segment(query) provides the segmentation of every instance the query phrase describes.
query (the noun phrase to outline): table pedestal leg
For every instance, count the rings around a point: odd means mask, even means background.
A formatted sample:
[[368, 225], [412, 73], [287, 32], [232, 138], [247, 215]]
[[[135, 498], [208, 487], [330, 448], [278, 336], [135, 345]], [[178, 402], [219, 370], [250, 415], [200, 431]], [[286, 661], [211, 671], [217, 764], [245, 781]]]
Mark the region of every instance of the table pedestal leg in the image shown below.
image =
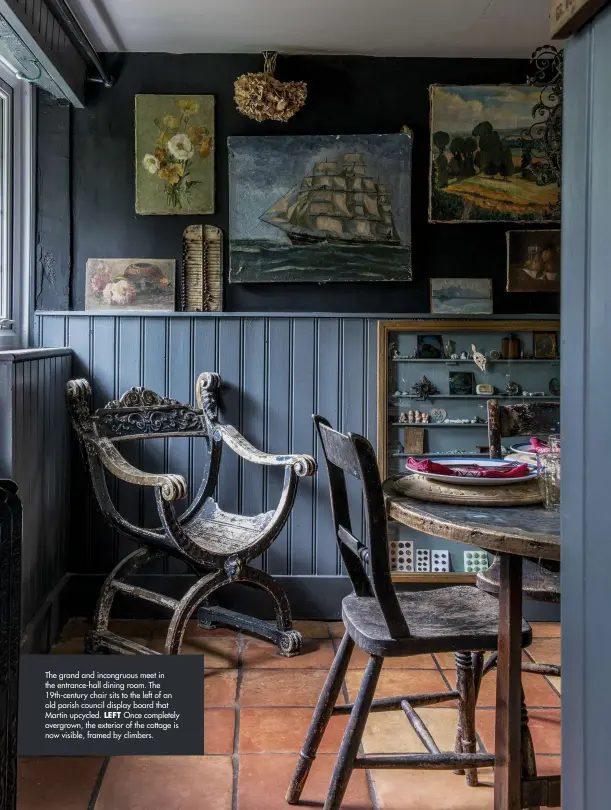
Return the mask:
[[500, 554], [499, 632], [495, 743], [495, 787], [494, 810], [520, 810], [521, 806], [521, 636], [522, 616], [522, 560], [521, 556]]

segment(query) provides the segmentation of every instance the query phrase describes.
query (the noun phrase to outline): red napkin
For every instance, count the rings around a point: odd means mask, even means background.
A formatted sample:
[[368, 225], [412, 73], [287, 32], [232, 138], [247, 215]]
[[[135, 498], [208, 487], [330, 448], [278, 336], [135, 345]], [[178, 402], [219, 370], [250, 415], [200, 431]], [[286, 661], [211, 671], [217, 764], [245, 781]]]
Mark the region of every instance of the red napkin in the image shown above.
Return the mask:
[[482, 466], [476, 464], [462, 465], [456, 468], [437, 463], [429, 459], [418, 461], [410, 456], [407, 461], [406, 468], [423, 473], [434, 473], [459, 477], [490, 478], [511, 478], [524, 477], [530, 473], [529, 465], [525, 463], [516, 466], [511, 464], [495, 466], [491, 468]]
[[546, 454], [550, 452], [550, 449], [548, 445], [542, 442], [536, 437], [531, 437], [530, 441], [531, 445], [531, 449], [538, 454]]

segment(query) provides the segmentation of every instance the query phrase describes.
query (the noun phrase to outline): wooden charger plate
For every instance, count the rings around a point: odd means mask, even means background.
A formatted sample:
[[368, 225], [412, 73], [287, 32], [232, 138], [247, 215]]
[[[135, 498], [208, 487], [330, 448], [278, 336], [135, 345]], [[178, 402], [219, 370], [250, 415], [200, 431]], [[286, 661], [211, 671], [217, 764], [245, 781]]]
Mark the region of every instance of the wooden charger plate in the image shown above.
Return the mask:
[[393, 483], [398, 493], [419, 500], [450, 504], [490, 506], [512, 506], [537, 504], [542, 502], [542, 498], [537, 480], [531, 480], [521, 484], [504, 485], [478, 488], [466, 485], [452, 484], [431, 480], [420, 474], [412, 474], [396, 479]]

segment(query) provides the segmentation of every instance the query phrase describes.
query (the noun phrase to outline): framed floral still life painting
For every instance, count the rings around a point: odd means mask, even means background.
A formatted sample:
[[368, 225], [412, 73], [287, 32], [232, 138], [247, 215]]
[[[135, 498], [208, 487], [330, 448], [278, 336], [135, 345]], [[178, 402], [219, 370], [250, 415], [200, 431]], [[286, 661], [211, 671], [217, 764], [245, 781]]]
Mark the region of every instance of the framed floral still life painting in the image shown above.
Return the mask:
[[136, 94], [135, 109], [136, 212], [141, 215], [196, 214], [214, 214], [214, 95], [164, 95]]
[[561, 230], [525, 230], [517, 231], [511, 230], [506, 233], [507, 243], [507, 292], [560, 292], [561, 238]]
[[175, 311], [175, 278], [176, 260], [156, 259], [89, 259], [86, 268], [86, 287], [85, 310], [112, 310], [117, 313], [123, 310], [152, 310]]

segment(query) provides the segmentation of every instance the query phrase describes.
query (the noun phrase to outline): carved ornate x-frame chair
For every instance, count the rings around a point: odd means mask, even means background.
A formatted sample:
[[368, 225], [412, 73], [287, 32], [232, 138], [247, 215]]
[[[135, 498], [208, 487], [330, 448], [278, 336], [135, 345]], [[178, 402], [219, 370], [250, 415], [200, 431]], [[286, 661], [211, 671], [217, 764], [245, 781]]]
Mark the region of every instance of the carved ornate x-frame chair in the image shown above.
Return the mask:
[[[221, 377], [212, 373], [203, 373], [196, 382], [197, 408], [137, 387], [92, 413], [88, 405], [92, 390], [86, 379], [74, 380], [67, 384], [68, 403], [73, 425], [82, 446], [99, 507], [108, 523], [141, 546], [118, 563], [106, 580], [99, 597], [92, 629], [87, 638], [88, 652], [104, 650], [129, 654], [156, 654], [150, 649], [109, 631], [109, 618], [115, 594], [122, 593], [168, 608], [172, 614], [165, 644], [165, 654], [179, 653], [187, 622], [198, 608], [200, 624], [207, 626], [221, 625], [241, 629], [274, 641], [283, 655], [292, 657], [301, 651], [301, 635], [293, 630], [289, 604], [283, 588], [268, 574], [248, 564], [271, 546], [287, 521], [295, 499], [299, 477], [314, 475], [317, 463], [307, 455], [271, 455], [257, 450], [231, 425], [219, 424], [217, 397]], [[224, 444], [243, 459], [254, 464], [284, 467], [284, 485], [277, 509], [254, 516], [231, 515], [220, 510], [214, 498]], [[187, 483], [181, 475], [145, 473], [128, 463], [116, 445], [124, 440], [162, 439], [174, 436], [204, 438], [207, 448], [203, 481], [190, 506], [178, 517], [173, 503], [187, 496]], [[127, 579], [148, 562], [165, 554], [184, 561], [199, 578], [180, 601], [129, 583]], [[131, 524], [116, 510], [107, 488], [106, 471], [126, 482], [154, 489], [161, 527], [149, 530]], [[264, 589], [275, 603], [276, 625], [207, 603], [210, 596], [224, 585], [237, 582]]]

